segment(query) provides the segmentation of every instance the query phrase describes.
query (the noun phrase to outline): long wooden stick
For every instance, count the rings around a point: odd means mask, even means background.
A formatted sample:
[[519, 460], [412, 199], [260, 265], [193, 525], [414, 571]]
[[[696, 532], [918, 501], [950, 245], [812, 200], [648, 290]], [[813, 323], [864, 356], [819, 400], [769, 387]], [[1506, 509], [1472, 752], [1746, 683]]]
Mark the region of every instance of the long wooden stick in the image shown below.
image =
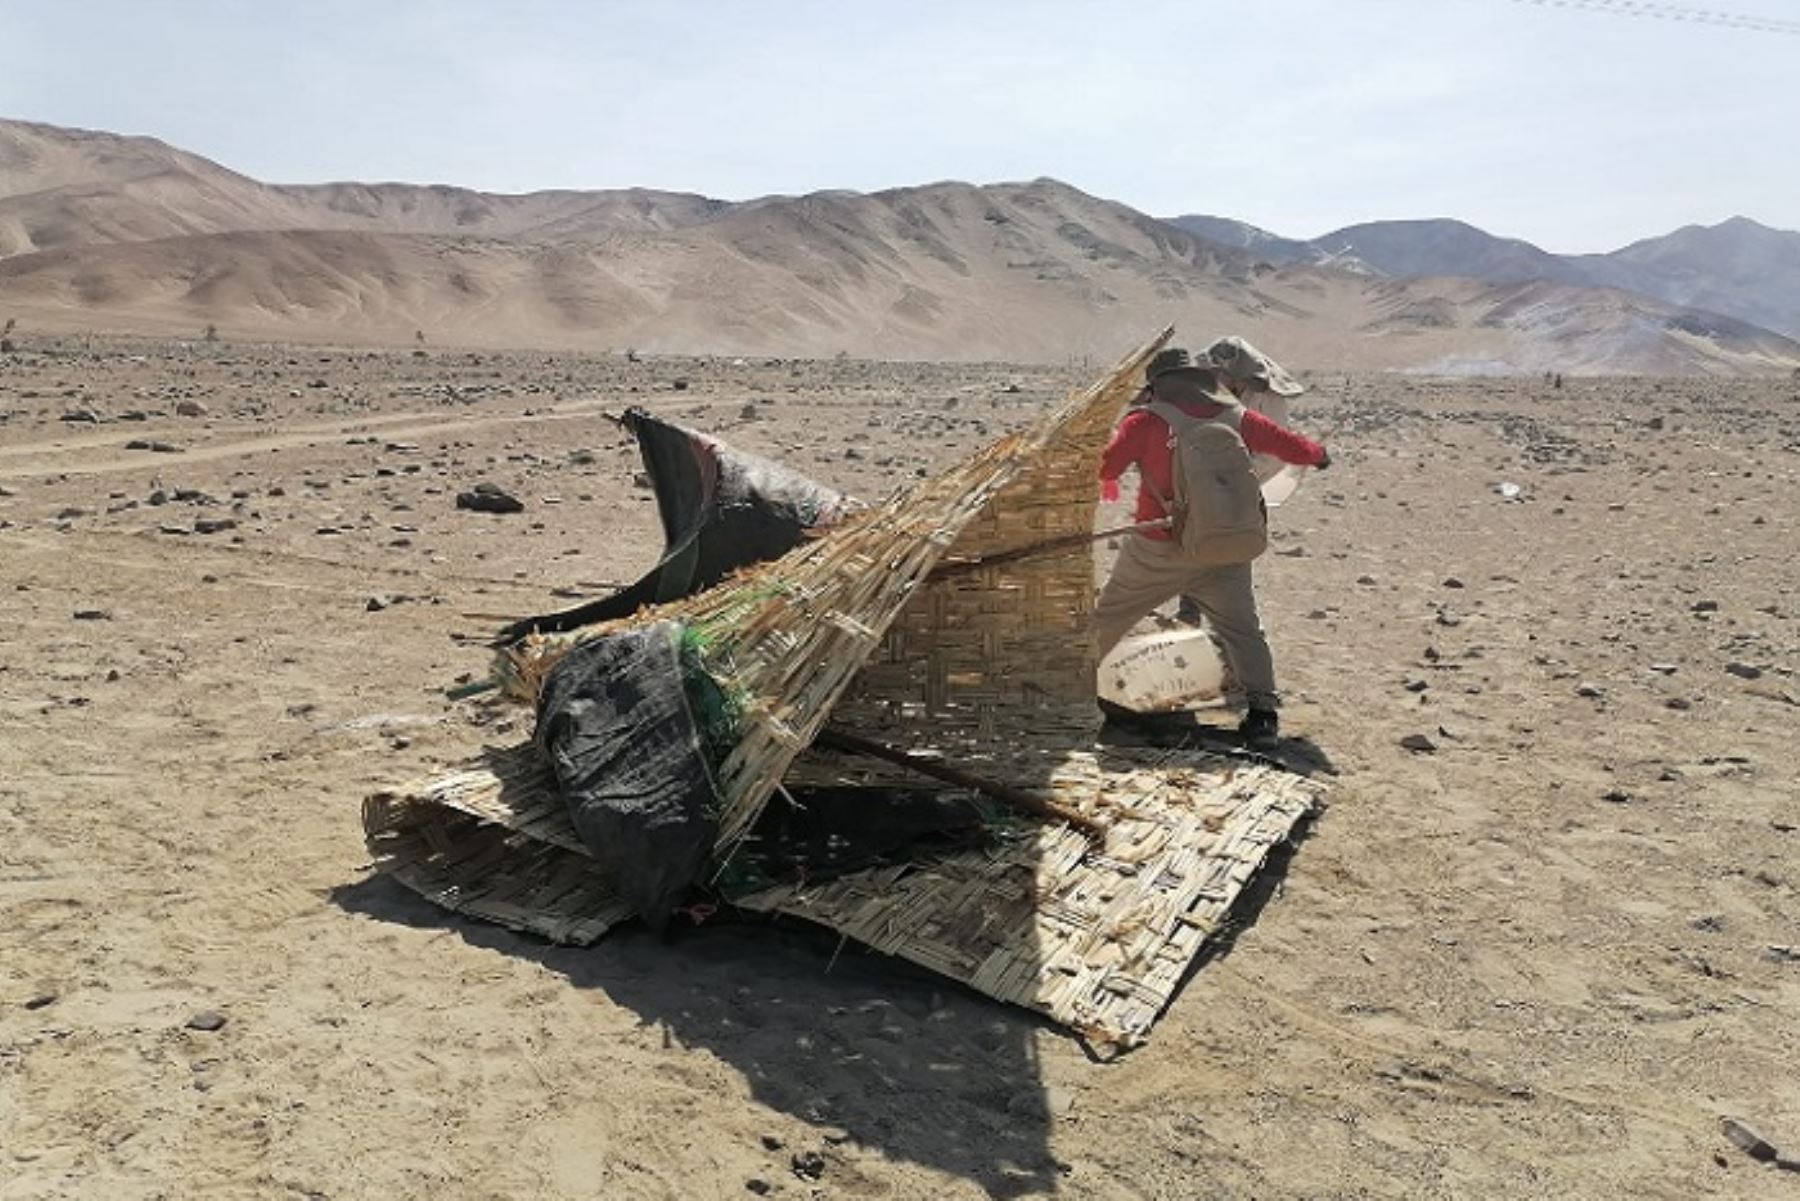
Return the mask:
[[947, 783], [977, 791], [1037, 817], [1066, 823], [1094, 840], [1104, 840], [1105, 829], [1092, 818], [1073, 809], [1029, 792], [982, 778], [909, 752], [867, 739], [839, 728], [827, 726], [814, 741], [822, 747], [862, 755], [895, 764]]
[[1066, 535], [972, 559], [943, 562], [930, 573], [929, 579], [934, 581], [963, 574], [984, 568], [1076, 548], [1107, 538], [1130, 533], [1169, 528], [1172, 519], [1166, 517], [1088, 533]]

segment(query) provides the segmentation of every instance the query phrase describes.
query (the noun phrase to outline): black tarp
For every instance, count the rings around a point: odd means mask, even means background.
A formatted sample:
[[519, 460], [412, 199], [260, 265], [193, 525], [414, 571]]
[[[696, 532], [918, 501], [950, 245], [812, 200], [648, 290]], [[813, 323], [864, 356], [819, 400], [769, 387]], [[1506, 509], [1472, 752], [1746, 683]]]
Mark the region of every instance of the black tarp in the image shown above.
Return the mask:
[[664, 621], [583, 642], [560, 661], [547, 677], [539, 698], [536, 742], [550, 763], [578, 835], [595, 859], [607, 868], [618, 893], [655, 929], [661, 930], [687, 890], [700, 878], [712, 849], [719, 801], [709, 762], [704, 716], [723, 702], [695, 692], [717, 686], [683, 661], [681, 625]]
[[512, 643], [533, 631], [550, 633], [629, 616], [645, 606], [680, 599], [712, 587], [738, 569], [780, 557], [803, 540], [808, 530], [832, 524], [854, 508], [857, 502], [784, 466], [733, 448], [715, 438], [633, 408], [621, 420], [635, 436], [654, 493], [666, 543], [661, 559], [643, 578], [616, 593], [567, 610], [526, 618], [499, 632], [498, 643]]

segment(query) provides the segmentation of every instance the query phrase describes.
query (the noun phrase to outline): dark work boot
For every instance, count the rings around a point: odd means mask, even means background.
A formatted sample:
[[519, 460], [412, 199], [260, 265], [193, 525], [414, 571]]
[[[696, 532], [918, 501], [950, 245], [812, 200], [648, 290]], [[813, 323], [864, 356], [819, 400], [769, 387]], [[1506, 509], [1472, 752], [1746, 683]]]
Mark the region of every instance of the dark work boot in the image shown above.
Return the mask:
[[1097, 701], [1100, 712], [1107, 727], [1118, 729], [1141, 730], [1154, 727], [1159, 724], [1155, 716], [1134, 710], [1102, 698]]
[[1279, 718], [1276, 710], [1251, 708], [1239, 724], [1239, 732], [1246, 745], [1255, 750], [1266, 751], [1277, 749], [1280, 745]]

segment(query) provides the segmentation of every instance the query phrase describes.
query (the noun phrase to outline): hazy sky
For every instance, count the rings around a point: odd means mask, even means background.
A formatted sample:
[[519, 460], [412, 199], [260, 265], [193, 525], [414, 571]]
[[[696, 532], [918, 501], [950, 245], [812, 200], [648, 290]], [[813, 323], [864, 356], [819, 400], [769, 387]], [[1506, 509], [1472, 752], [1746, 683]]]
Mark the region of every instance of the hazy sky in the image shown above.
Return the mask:
[[[1800, 230], [1800, 38], [1510, 0], [1188, 0], [1112, 4], [1000, 0], [625, 2], [561, 0], [0, 0], [0, 115], [155, 136], [269, 182], [402, 179], [501, 190], [649, 186], [731, 199], [841, 187], [862, 190], [951, 179], [987, 182], [1049, 176], [1162, 217], [1197, 211], [1228, 215], [1299, 237], [1374, 218], [1452, 216], [1559, 251], [1604, 250], [1681, 225], [1741, 215]], [[1723, 10], [1800, 26], [1800, 0], [1721, 0]]]

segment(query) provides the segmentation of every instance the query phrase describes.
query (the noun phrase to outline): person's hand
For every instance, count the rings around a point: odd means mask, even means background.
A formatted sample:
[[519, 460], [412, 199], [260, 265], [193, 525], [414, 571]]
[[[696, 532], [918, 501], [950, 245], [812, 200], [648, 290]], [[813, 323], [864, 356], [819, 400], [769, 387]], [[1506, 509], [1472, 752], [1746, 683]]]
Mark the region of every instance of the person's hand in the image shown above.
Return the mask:
[[1325, 470], [1330, 468], [1332, 461], [1328, 450], [1322, 456], [1320, 461], [1316, 465], [1316, 469], [1321, 470]]
[[1103, 501], [1116, 501], [1120, 499], [1121, 492], [1119, 483], [1117, 479], [1101, 480], [1100, 496]]

